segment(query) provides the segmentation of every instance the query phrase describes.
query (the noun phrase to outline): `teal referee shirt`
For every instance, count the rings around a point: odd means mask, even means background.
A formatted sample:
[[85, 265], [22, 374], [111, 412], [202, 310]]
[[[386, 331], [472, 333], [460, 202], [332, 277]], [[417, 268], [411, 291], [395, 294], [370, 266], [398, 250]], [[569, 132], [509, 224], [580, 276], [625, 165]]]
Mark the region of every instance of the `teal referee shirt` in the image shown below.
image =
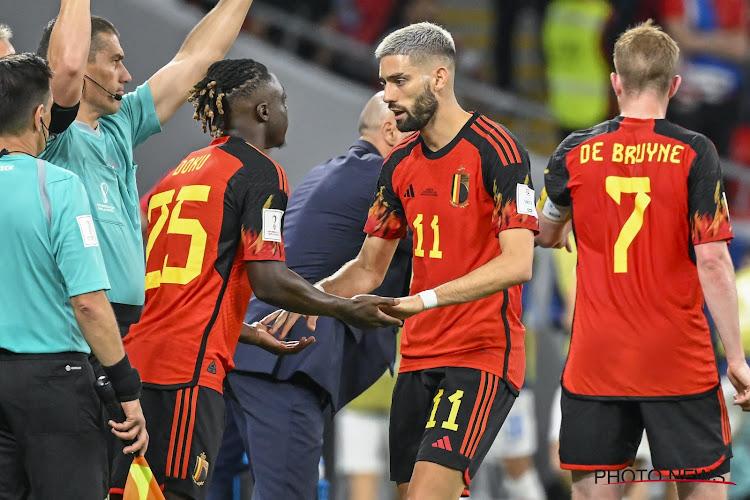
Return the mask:
[[66, 131], [51, 138], [41, 157], [78, 175], [84, 184], [89, 197], [89, 202], [106, 267], [112, 286], [108, 294], [109, 302], [141, 306], [145, 298], [145, 266], [140, 219], [140, 207], [135, 175], [137, 166], [133, 158], [133, 149], [161, 129], [150, 88], [147, 82], [123, 97], [120, 110], [115, 114], [100, 118], [96, 130], [76, 120]]
[[75, 174], [25, 154], [0, 155], [0, 226], [2, 233], [0, 240], [0, 340], [0, 348], [20, 353], [91, 352], [75, 320], [70, 297], [110, 288], [84, 186]]

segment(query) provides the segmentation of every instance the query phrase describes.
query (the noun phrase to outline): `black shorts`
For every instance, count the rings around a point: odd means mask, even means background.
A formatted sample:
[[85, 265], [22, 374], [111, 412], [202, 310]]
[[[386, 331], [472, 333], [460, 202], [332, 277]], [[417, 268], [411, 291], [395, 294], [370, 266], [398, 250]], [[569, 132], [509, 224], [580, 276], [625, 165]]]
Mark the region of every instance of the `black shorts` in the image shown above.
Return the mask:
[[443, 367], [416, 371], [400, 373], [395, 384], [390, 419], [389, 443], [390, 447], [390, 479], [397, 483], [410, 482], [415, 462], [420, 461], [433, 462], [462, 472], [467, 486], [476, 472], [499, 431], [516, 398], [515, 394], [501, 377], [481, 370], [459, 367]]
[[94, 375], [85, 353], [38, 354], [13, 354], [0, 349], [0, 500], [26, 498], [31, 490], [34, 498], [100, 500], [106, 497], [107, 477], [107, 464], [101, 403], [94, 389]]
[[[196, 500], [200, 500], [206, 497], [222, 438], [225, 424], [225, 403], [222, 394], [212, 389], [200, 385], [177, 390], [163, 390], [144, 387], [142, 391], [141, 404], [150, 438], [146, 458], [157, 482], [166, 491], [177, 492]], [[120, 454], [115, 459], [111, 478], [110, 493], [122, 495], [133, 456]]]
[[560, 437], [560, 461], [562, 469], [577, 470], [618, 470], [632, 465], [645, 428], [654, 469], [676, 477], [717, 476], [729, 471], [729, 460], [732, 456], [731, 437], [726, 407], [721, 386], [717, 387], [705, 393], [674, 398], [656, 398], [633, 400], [592, 399], [571, 394], [563, 388], [561, 399], [562, 419]]

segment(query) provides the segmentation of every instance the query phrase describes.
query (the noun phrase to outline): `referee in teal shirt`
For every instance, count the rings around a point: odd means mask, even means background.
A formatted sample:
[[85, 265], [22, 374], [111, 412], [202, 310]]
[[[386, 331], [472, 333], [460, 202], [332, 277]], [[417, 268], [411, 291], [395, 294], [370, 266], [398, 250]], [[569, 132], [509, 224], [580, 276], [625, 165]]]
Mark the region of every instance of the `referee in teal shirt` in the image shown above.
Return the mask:
[[[91, 16], [90, 49], [84, 72], [84, 88], [76, 120], [66, 131], [51, 136], [42, 158], [78, 174], [87, 191], [92, 217], [98, 234], [105, 266], [111, 282], [111, 289], [106, 292], [114, 309], [122, 337], [140, 318], [145, 298], [145, 267], [139, 203], [133, 149], [160, 131], [162, 127], [186, 101], [189, 89], [204, 77], [210, 64], [224, 57], [237, 36], [253, 0], [220, 0], [212, 10], [194, 27], [173, 59], [134, 91], [126, 94], [124, 88], [132, 79], [123, 62], [125, 54], [120, 44], [119, 33], [112, 23], [98, 16]], [[45, 29], [37, 54], [45, 58], [54, 51], [56, 43], [67, 43], [63, 37], [52, 37], [54, 19]], [[186, 263], [170, 262], [169, 266], [184, 267]]]
[[122, 346], [115, 318], [104, 291], [110, 287], [84, 187], [77, 175], [36, 158], [46, 146], [52, 101], [50, 86], [51, 71], [44, 61], [31, 53], [0, 57], [0, 260], [0, 384], [0, 498], [40, 498], [101, 500], [107, 493], [107, 463], [101, 404], [94, 389], [94, 374], [86, 356], [93, 351], [104, 366], [128, 419], [122, 424], [110, 422], [117, 437], [136, 440], [124, 451], [145, 453], [148, 439], [139, 400], [141, 383], [137, 371], [131, 367]]

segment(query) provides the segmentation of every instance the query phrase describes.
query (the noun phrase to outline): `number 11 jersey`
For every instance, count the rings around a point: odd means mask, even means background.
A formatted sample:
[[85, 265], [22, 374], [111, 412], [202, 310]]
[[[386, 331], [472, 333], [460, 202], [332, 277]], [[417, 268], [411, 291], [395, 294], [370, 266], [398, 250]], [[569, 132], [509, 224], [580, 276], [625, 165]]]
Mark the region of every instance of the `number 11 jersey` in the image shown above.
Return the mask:
[[199, 385], [221, 392], [225, 373], [234, 367], [232, 359], [252, 291], [245, 270], [244, 261], [283, 261], [282, 220], [288, 197], [288, 186], [284, 170], [263, 153], [239, 138], [223, 137], [213, 141], [210, 146], [190, 154], [153, 189], [148, 208], [148, 241], [146, 251], [146, 301], [141, 319], [122, 340], [132, 363], [139, 371], [145, 385], [168, 389]]
[[558, 206], [570, 206], [578, 251], [576, 303], [570, 350], [562, 379], [565, 390], [580, 396], [629, 398], [676, 397], [703, 393], [714, 388], [719, 381], [708, 324], [702, 309], [704, 301], [695, 261], [694, 245], [732, 238], [718, 155], [712, 143], [704, 136], [660, 119], [617, 118], [569, 136], [551, 157], [545, 176], [545, 186], [550, 200]]
[[[413, 267], [412, 294], [435, 287], [468, 274], [501, 254], [498, 236], [502, 231], [519, 228], [536, 232], [538, 227], [528, 153], [507, 129], [475, 112], [450, 144], [435, 152], [429, 150], [417, 132], [394, 149], [385, 161], [365, 230], [370, 235], [388, 239], [404, 237], [409, 226], [413, 232]], [[406, 320], [401, 340], [401, 372], [449, 366], [471, 368], [488, 372], [503, 378], [514, 393], [522, 387], [525, 369], [524, 328], [520, 322], [522, 285], [516, 285], [480, 300], [424, 311]]]

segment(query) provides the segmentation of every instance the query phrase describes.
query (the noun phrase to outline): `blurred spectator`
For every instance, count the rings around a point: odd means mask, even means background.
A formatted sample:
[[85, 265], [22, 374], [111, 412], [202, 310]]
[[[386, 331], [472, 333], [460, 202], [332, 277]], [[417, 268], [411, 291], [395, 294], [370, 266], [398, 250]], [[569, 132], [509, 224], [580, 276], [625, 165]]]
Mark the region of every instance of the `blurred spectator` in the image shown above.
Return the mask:
[[[282, 45], [289, 50], [296, 51], [299, 56], [306, 58], [312, 58], [318, 50], [313, 39], [303, 39], [285, 36], [283, 30], [266, 24], [256, 16], [249, 16], [244, 27], [254, 35], [267, 40], [276, 45]], [[256, 0], [256, 5], [263, 5], [301, 18], [314, 23], [320, 23], [329, 15], [336, 0], [307, 0], [303, 1], [291, 0]], [[219, 0], [185, 0], [199, 5], [206, 10], [213, 8]]]
[[681, 67], [679, 71], [683, 79], [680, 90], [670, 104], [667, 118], [685, 127], [705, 134], [713, 141], [720, 155], [725, 157], [729, 152], [729, 143], [732, 132], [738, 122], [743, 82], [743, 64], [750, 54], [750, 44], [747, 31], [748, 7], [746, 0], [662, 0], [664, 28], [679, 44], [681, 51]]
[[333, 0], [333, 10], [327, 23], [331, 27], [344, 34], [361, 42], [372, 45], [379, 41], [389, 24], [397, 6], [397, 0]]
[[536, 372], [535, 367], [536, 351], [535, 347], [536, 337], [533, 331], [527, 327], [525, 338], [527, 363], [524, 388], [516, 399], [487, 455], [487, 462], [494, 460], [498, 461], [503, 471], [502, 485], [508, 500], [546, 500], [546, 494], [540, 480], [538, 472], [534, 464], [533, 457], [537, 450], [537, 423], [533, 388]]
[[515, 65], [513, 39], [519, 16], [524, 7], [531, 6], [540, 21], [544, 18], [544, 13], [549, 0], [494, 0], [495, 18], [494, 44], [495, 82], [499, 87], [508, 90], [512, 90], [514, 85], [514, 69]]
[[[423, 21], [436, 22], [439, 10], [436, 0], [408, 0], [400, 2], [393, 0], [333, 0], [334, 6], [333, 11], [324, 22], [325, 26], [350, 37], [356, 41], [369, 45], [373, 45], [382, 39], [385, 34], [407, 25]], [[378, 86], [377, 67], [372, 64], [372, 52], [368, 52], [365, 61], [346, 52], [346, 47], [339, 47], [335, 50], [328, 47], [320, 47], [314, 57], [315, 62], [351, 79], [373, 86]]]
[[661, 21], [662, 8], [661, 10], [659, 3], [652, 0], [609, 0], [612, 7], [612, 16], [606, 30], [605, 43], [605, 49], [607, 53], [607, 57], [611, 58], [617, 38], [630, 27], [653, 18], [657, 23]]
[[436, 0], [409, 0], [402, 2], [396, 8], [395, 16], [392, 20], [391, 25], [387, 31], [391, 31], [408, 25], [424, 21], [436, 22], [439, 14], [439, 7]]
[[[382, 493], [380, 487], [388, 476], [388, 436], [391, 399], [396, 377], [387, 371], [378, 381], [338, 413], [335, 418], [335, 447], [337, 472], [345, 477], [349, 493], [344, 497], [350, 500], [377, 500]], [[401, 344], [398, 338], [397, 345]]]
[[10, 42], [13, 34], [9, 26], [4, 24], [0, 24], [0, 57], [3, 57], [7, 55], [14, 54], [15, 50], [13, 46]]
[[560, 141], [576, 130], [585, 129], [606, 119], [609, 114], [610, 93], [608, 78], [610, 67], [603, 53], [605, 28], [613, 10], [606, 0], [553, 0], [548, 6], [542, 29], [548, 85], [548, 103], [560, 129]]

